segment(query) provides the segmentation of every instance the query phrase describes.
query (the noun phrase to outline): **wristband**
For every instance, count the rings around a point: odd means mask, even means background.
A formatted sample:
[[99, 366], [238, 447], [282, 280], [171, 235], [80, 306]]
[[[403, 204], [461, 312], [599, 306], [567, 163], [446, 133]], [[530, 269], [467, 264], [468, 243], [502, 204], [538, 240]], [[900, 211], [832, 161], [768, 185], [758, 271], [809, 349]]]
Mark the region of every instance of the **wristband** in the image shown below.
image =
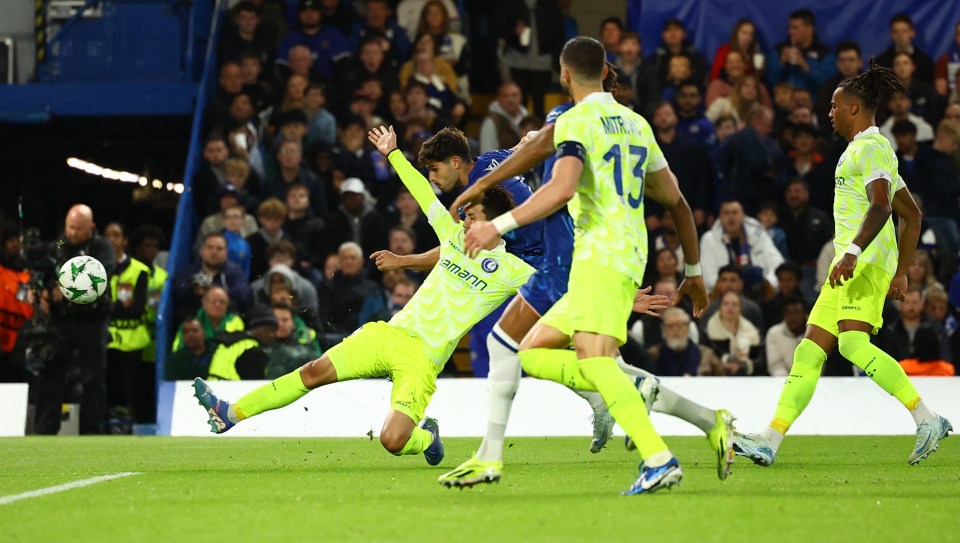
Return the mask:
[[494, 227], [495, 227], [501, 236], [519, 227], [518, 223], [513, 216], [511, 212], [507, 212], [495, 218], [491, 221]]
[[692, 264], [688, 264], [684, 263], [684, 276], [687, 277], [702, 276], [702, 271], [700, 263]]
[[845, 253], [850, 254], [858, 258], [862, 252], [862, 248], [853, 243], [852, 243], [846, 248]]
[[386, 158], [390, 159], [389, 158], [392, 153], [396, 151], [399, 151], [399, 149], [400, 148], [396, 147], [395, 148], [391, 150], [386, 154]]

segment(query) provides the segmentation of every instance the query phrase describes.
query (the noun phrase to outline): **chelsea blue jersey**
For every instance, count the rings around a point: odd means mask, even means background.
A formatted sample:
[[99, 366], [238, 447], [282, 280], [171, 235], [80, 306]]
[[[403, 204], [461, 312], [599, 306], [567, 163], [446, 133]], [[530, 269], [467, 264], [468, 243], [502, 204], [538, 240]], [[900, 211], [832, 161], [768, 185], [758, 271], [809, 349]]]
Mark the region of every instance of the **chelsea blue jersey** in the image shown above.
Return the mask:
[[[507, 251], [535, 268], [539, 268], [544, 257], [544, 220], [539, 220], [507, 233], [504, 237]], [[501, 149], [482, 154], [476, 158], [475, 166], [468, 175], [468, 182], [467, 187], [471, 186], [487, 173], [497, 167], [514, 152], [508, 149]], [[518, 207], [525, 201], [533, 194], [520, 175], [499, 184], [506, 190], [511, 193]]]

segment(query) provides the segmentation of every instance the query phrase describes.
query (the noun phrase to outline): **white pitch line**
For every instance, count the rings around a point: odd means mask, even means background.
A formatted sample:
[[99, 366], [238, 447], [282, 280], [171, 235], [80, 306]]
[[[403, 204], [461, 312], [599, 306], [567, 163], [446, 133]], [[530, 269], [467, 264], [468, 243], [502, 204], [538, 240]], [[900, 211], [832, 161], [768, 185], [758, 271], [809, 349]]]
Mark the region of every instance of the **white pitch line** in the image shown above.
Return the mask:
[[39, 497], [64, 491], [87, 486], [115, 479], [142, 474], [139, 472], [121, 472], [118, 473], [80, 480], [55, 486], [38, 489], [18, 494], [0, 497], [0, 506], [16, 502], [21, 500]]

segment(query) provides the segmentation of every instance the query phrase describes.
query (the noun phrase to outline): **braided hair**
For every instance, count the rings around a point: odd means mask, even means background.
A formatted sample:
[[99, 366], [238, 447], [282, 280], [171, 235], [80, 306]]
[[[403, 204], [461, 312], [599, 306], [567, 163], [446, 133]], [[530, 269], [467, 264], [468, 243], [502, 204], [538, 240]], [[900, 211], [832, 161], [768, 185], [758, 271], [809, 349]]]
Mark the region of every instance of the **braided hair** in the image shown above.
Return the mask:
[[888, 91], [894, 93], [905, 93], [906, 89], [889, 68], [877, 65], [871, 56], [868, 70], [841, 82], [837, 88], [844, 88], [844, 93], [861, 100], [863, 106], [871, 111], [877, 111], [882, 97]]

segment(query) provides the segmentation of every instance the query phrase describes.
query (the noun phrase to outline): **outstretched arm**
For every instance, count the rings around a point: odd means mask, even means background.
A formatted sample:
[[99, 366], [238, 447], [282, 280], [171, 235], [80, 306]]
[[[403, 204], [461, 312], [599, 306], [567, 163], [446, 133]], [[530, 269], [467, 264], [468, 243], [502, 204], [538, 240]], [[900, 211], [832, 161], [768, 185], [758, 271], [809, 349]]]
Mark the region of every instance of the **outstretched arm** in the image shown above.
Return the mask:
[[497, 237], [522, 226], [544, 217], [562, 208], [575, 194], [578, 180], [583, 168], [582, 158], [574, 156], [564, 156], [555, 163], [552, 181], [536, 192], [522, 204], [510, 212], [503, 214], [491, 221], [480, 222], [473, 225], [465, 238], [465, 252], [472, 258]]
[[678, 289], [677, 303], [687, 294], [694, 303], [694, 317], [701, 317], [709, 302], [700, 264], [699, 242], [692, 212], [688, 204], [679, 189], [676, 177], [668, 166], [646, 174], [645, 195], [659, 203], [671, 214], [683, 252], [685, 261], [685, 277]]
[[381, 271], [406, 270], [423, 271], [430, 271], [436, 264], [439, 260], [440, 246], [423, 253], [407, 255], [398, 255], [386, 250], [376, 251], [369, 258], [375, 262], [377, 268]]
[[898, 245], [899, 253], [898, 266], [891, 284], [888, 297], [902, 301], [908, 285], [906, 275], [909, 268], [921, 233], [922, 214], [907, 187], [896, 191], [893, 200], [893, 210], [900, 219], [899, 224], [899, 234]]
[[554, 151], [554, 125], [550, 124], [539, 130], [529, 139], [525, 137], [510, 156], [497, 167], [482, 177], [459, 196], [449, 209], [454, 220], [460, 221], [459, 209], [467, 204], [474, 204], [479, 203], [485, 190], [498, 183], [526, 173], [548, 158]]

